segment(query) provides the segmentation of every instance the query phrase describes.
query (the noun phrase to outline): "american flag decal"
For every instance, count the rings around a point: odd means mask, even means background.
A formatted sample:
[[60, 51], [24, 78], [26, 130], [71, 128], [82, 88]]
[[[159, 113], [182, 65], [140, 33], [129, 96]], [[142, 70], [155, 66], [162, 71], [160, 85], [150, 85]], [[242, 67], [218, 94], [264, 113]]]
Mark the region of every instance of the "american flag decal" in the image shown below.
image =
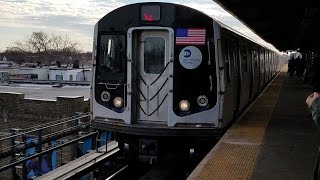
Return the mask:
[[202, 28], [178, 28], [180, 29], [176, 29], [176, 44], [179, 45], [205, 45], [205, 43], [206, 29]]

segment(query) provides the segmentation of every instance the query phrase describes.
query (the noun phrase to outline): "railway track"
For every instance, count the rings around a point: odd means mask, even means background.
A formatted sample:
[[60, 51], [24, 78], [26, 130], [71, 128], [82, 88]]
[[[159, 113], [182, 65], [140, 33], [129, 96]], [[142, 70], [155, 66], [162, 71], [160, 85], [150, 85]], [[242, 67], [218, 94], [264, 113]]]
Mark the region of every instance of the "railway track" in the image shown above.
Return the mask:
[[[184, 153], [178, 150], [173, 150], [166, 153], [166, 155], [156, 164], [149, 165], [151, 164], [142, 163], [138, 161], [129, 161], [127, 156], [121, 157], [126, 159], [119, 160], [122, 159], [118, 157], [118, 160], [114, 160], [113, 163], [115, 163], [112, 171], [110, 167], [103, 170], [104, 171], [108, 171], [104, 175], [97, 178], [97, 179], [120, 180], [165, 180], [169, 179], [182, 180], [186, 179], [193, 170], [197, 165], [203, 158], [208, 152], [204, 152], [199, 156], [188, 156]], [[99, 174], [104, 174], [101, 170]], [[120, 165], [121, 161], [123, 163]]]

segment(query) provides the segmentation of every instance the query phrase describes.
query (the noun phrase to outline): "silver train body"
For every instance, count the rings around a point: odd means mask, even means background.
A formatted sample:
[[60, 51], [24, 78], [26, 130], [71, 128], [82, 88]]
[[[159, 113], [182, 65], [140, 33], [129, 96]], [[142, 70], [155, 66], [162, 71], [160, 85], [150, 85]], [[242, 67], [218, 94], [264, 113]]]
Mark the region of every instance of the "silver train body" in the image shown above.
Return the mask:
[[93, 74], [91, 94], [91, 109], [94, 128], [112, 131], [125, 137], [207, 137], [219, 137], [233, 121], [259, 94], [280, 70], [286, 62], [284, 56], [252, 40], [197, 10], [179, 5], [167, 3], [139, 3], [125, 6], [112, 11], [100, 20], [95, 27], [93, 57]]

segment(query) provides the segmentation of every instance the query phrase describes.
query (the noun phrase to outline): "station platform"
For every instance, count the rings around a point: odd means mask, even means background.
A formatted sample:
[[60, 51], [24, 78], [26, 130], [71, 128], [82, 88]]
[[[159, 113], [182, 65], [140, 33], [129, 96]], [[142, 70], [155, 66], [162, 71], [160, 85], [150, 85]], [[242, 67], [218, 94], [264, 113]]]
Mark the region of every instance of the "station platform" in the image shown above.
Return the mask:
[[310, 180], [313, 176], [313, 170], [317, 155], [318, 147], [320, 144], [320, 131], [313, 122], [310, 112], [305, 102], [308, 95], [311, 94], [311, 86], [304, 84], [302, 79], [295, 78], [289, 78], [287, 74], [287, 68], [283, 68], [252, 105], [247, 108], [248, 110], [241, 115], [189, 176], [188, 179], [192, 179], [236, 180]]

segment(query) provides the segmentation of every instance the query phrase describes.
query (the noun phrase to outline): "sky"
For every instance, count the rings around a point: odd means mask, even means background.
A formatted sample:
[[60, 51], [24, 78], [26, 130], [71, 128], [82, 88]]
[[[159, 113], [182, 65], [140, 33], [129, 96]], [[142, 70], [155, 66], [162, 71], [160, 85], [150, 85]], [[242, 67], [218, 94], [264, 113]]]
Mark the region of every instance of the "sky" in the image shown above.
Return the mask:
[[[129, 4], [140, 2], [147, 2], [143, 0], [0, 0], [0, 52], [4, 51], [4, 50], [16, 41], [23, 41], [27, 35], [29, 35], [33, 32], [41, 31], [49, 34], [53, 33], [59, 35], [67, 35], [74, 41], [78, 42], [83, 52], [92, 51], [92, 45], [94, 26], [96, 22], [106, 14], [119, 7]], [[239, 21], [218, 5], [212, 0], [160, 0], [160, 2], [168, 2], [185, 5], [202, 11], [210, 16], [252, 38], [257, 41], [262, 42], [264, 41], [247, 28]], [[152, 0], [147, 1], [151, 2]]]

